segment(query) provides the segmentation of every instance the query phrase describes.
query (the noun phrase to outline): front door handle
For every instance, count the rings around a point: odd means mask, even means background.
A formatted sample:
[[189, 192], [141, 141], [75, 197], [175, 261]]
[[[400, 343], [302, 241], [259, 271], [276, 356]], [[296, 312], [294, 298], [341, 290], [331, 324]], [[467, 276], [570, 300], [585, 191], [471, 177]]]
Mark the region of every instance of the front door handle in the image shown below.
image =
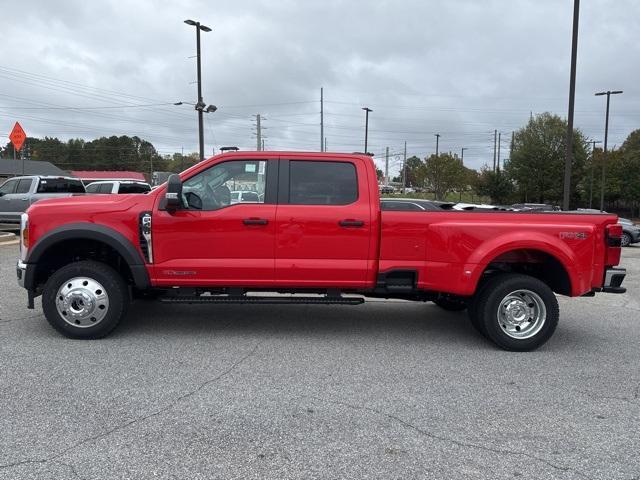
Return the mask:
[[269, 224], [267, 219], [259, 218], [246, 218], [248, 219], [243, 219], [243, 224], [246, 225], [265, 225]]
[[345, 227], [358, 228], [364, 226], [364, 221], [360, 220], [349, 219], [345, 219], [338, 222], [341, 227]]

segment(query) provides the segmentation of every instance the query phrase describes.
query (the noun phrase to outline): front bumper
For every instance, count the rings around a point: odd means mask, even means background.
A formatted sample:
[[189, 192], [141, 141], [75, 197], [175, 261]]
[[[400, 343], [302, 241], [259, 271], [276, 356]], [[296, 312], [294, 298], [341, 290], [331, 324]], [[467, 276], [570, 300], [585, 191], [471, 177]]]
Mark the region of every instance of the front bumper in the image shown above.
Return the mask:
[[25, 263], [20, 260], [19, 259], [16, 266], [16, 270], [18, 283], [21, 287], [25, 288], [25, 280], [26, 274], [27, 264]]
[[608, 293], [625, 293], [627, 288], [620, 287], [626, 275], [626, 269], [619, 267], [608, 267], [605, 271], [604, 281], [603, 284], [602, 291]]

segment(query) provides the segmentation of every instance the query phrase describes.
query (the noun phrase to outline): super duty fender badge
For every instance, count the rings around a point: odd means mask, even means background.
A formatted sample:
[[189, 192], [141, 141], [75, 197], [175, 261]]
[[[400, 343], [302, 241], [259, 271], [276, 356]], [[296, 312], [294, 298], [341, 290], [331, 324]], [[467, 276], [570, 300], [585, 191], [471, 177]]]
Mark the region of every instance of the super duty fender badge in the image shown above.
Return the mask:
[[583, 240], [588, 238], [588, 233], [584, 232], [560, 232], [559, 234], [559, 238], [564, 239], [572, 239]]
[[183, 276], [196, 275], [197, 271], [188, 271], [168, 270], [164, 270], [161, 272], [165, 275], [174, 276]]

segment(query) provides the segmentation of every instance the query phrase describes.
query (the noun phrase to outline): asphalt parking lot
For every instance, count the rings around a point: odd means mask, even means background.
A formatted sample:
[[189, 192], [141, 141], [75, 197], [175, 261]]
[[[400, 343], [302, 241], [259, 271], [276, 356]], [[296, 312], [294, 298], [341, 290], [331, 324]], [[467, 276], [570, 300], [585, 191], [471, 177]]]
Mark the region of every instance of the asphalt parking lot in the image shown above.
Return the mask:
[[0, 246], [0, 479], [217, 478], [334, 478], [639, 479], [640, 471], [640, 247], [625, 248], [623, 264], [628, 269], [627, 294], [561, 300], [561, 322], [555, 335], [542, 349], [528, 354], [499, 351], [472, 331], [465, 314], [444, 312], [432, 304], [384, 302], [355, 306], [184, 306], [139, 302], [133, 305], [128, 318], [111, 337], [98, 341], [71, 341], [60, 336], [44, 321], [38, 298], [35, 311], [26, 309], [26, 294], [16, 285], [14, 268], [17, 245]]

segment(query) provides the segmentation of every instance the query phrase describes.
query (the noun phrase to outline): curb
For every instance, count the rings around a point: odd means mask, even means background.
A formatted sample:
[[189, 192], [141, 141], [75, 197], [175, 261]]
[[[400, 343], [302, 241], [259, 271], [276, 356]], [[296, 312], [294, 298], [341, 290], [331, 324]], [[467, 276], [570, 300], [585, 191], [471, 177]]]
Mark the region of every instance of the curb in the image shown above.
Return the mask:
[[8, 233], [0, 232], [0, 245], [11, 245], [18, 244], [19, 240], [16, 235], [12, 233]]

